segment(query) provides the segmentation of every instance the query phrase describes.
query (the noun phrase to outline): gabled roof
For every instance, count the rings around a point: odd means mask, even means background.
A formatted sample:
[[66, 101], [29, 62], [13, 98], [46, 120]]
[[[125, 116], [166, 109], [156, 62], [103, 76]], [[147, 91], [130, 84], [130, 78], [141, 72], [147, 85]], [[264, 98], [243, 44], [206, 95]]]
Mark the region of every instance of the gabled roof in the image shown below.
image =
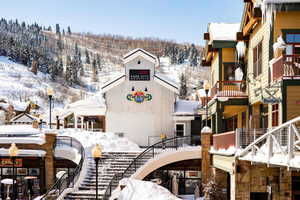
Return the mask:
[[154, 55], [140, 48], [136, 48], [138, 49], [135, 49], [124, 55], [123, 58], [124, 64], [131, 61], [132, 60], [139, 56], [140, 56], [152, 63], [156, 64], [158, 63], [157, 61], [157, 57]]
[[34, 121], [38, 120], [38, 118], [29, 114], [26, 113], [22, 113], [18, 115], [11, 119], [10, 121], [14, 123], [19, 122], [21, 123], [26, 122], [30, 123]]
[[101, 88], [103, 93], [107, 92], [109, 90], [119, 85], [120, 84], [125, 81], [125, 76], [126, 78], [125, 74], [122, 75], [108, 82]]
[[171, 81], [165, 78], [161, 75], [155, 74], [154, 77], [154, 81], [155, 81], [164, 87], [165, 87], [177, 94], [179, 93], [178, 89], [179, 89], [177, 85]]

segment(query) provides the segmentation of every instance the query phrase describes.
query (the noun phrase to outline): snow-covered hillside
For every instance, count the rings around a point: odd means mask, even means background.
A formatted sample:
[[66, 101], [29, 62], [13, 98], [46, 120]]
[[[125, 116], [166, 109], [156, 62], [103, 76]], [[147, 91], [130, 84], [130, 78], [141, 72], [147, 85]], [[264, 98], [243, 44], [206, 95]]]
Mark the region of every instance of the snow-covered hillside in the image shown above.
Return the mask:
[[55, 92], [54, 96], [55, 106], [61, 106], [73, 100], [70, 97], [74, 98], [80, 94], [80, 90], [64, 86], [58, 82], [51, 81], [48, 75], [38, 72], [37, 75], [33, 74], [28, 67], [11, 61], [6, 57], [0, 56], [0, 97], [6, 99], [11, 102], [13, 101], [26, 102], [31, 101], [45, 108], [48, 103], [48, 97], [46, 91], [48, 87], [52, 87]]

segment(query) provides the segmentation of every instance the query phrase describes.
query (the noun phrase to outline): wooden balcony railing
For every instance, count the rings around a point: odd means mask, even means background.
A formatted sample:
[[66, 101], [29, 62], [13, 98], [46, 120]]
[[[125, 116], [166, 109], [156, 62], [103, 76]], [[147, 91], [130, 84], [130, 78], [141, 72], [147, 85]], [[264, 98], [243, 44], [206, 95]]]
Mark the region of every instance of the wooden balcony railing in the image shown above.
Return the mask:
[[235, 147], [236, 143], [235, 142], [235, 131], [230, 131], [232, 132], [221, 133], [223, 134], [217, 134], [213, 135], [213, 146], [215, 150], [219, 150], [223, 149], [225, 150], [231, 147], [231, 146]]
[[300, 78], [300, 55], [283, 55], [274, 62], [272, 68], [272, 76], [274, 82], [274, 80], [285, 79], [289, 79]]
[[213, 97], [217, 95], [219, 97], [246, 97], [248, 96], [246, 92], [246, 81], [218, 81], [211, 90], [211, 97]]

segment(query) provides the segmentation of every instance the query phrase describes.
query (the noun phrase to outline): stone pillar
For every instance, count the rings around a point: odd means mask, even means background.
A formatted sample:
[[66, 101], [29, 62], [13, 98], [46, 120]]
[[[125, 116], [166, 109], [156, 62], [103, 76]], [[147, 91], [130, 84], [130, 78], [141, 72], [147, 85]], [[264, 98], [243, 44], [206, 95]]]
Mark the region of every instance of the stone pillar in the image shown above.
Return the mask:
[[210, 154], [209, 151], [211, 147], [212, 141], [212, 132], [210, 128], [208, 127], [204, 127], [201, 132], [201, 145], [202, 159], [201, 163], [202, 181], [203, 184], [207, 184], [210, 179], [212, 173], [211, 172], [211, 163], [212, 159]]
[[292, 170], [287, 170], [287, 168], [281, 168], [280, 171], [280, 181], [279, 179], [280, 185], [280, 190], [279, 188], [280, 194], [280, 200], [292, 200]]
[[54, 133], [46, 133], [45, 136], [46, 143], [43, 145], [43, 149], [46, 151], [45, 160], [45, 172], [46, 188], [49, 189], [54, 183], [55, 178], [54, 159], [54, 151], [53, 147], [54, 147], [56, 140], [56, 134]]
[[234, 199], [231, 195], [231, 199], [240, 200], [250, 200], [250, 195], [251, 189], [250, 191], [251, 185], [251, 166], [250, 162], [236, 160], [235, 180], [235, 197]]

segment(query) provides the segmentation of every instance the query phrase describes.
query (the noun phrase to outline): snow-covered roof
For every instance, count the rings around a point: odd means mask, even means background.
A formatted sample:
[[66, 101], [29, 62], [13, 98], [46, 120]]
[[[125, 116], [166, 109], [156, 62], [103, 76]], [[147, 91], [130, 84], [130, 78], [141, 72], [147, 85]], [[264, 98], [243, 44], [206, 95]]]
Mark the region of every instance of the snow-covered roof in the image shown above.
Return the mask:
[[8, 134], [15, 135], [31, 135], [38, 134], [40, 133], [39, 129], [33, 128], [32, 125], [1, 125], [0, 128], [0, 135], [10, 135]]
[[123, 82], [125, 81], [125, 74], [123, 74], [119, 76], [112, 80], [108, 82], [101, 88], [103, 93], [104, 93], [113, 88], [119, 85]]
[[7, 110], [9, 108], [10, 104], [6, 103], [0, 103], [0, 107], [4, 109], [5, 110]]
[[19, 137], [1, 137], [0, 140], [0, 144], [9, 144], [13, 143], [20, 144], [36, 144], [41, 145], [45, 144], [45, 140], [44, 135], [40, 135], [42, 136], [34, 137], [29, 136]]
[[265, 3], [271, 4], [275, 4], [290, 3], [299, 3], [300, 1], [300, 0], [261, 0]]
[[210, 23], [208, 29], [208, 30], [210, 34], [210, 40], [213, 41], [219, 40], [220, 41], [236, 41], [236, 33], [239, 31], [240, 27], [240, 23]]
[[99, 94], [84, 100], [80, 100], [66, 106], [66, 107], [62, 112], [60, 115], [60, 118], [64, 118], [64, 117], [68, 116], [73, 113], [78, 116], [94, 116], [105, 115], [106, 111], [106, 108], [105, 101], [101, 94]]
[[165, 76], [161, 74], [155, 74], [154, 77], [154, 81], [155, 81], [161, 85], [167, 88], [176, 93], [180, 92], [178, 90], [178, 88], [179, 88], [177, 84], [176, 83], [169, 79]]
[[136, 49], [135, 49], [131, 51], [123, 56], [124, 63], [125, 63], [129, 62], [139, 56], [143, 57], [144, 58], [150, 62], [155, 63], [153, 64], [157, 64], [157, 57], [154, 55], [148, 52], [143, 49], [139, 48], [138, 48]]
[[28, 102], [24, 102], [14, 101], [12, 102], [14, 109], [14, 110], [23, 112], [26, 111], [26, 110], [28, 107], [30, 103]]
[[29, 114], [25, 113], [22, 113], [18, 115], [11, 119], [10, 122], [15, 123], [32, 123], [34, 121], [38, 120], [38, 118]]
[[198, 106], [199, 108], [200, 103], [199, 101], [195, 101], [181, 100], [177, 100], [175, 106], [175, 115], [195, 115], [197, 112]]

